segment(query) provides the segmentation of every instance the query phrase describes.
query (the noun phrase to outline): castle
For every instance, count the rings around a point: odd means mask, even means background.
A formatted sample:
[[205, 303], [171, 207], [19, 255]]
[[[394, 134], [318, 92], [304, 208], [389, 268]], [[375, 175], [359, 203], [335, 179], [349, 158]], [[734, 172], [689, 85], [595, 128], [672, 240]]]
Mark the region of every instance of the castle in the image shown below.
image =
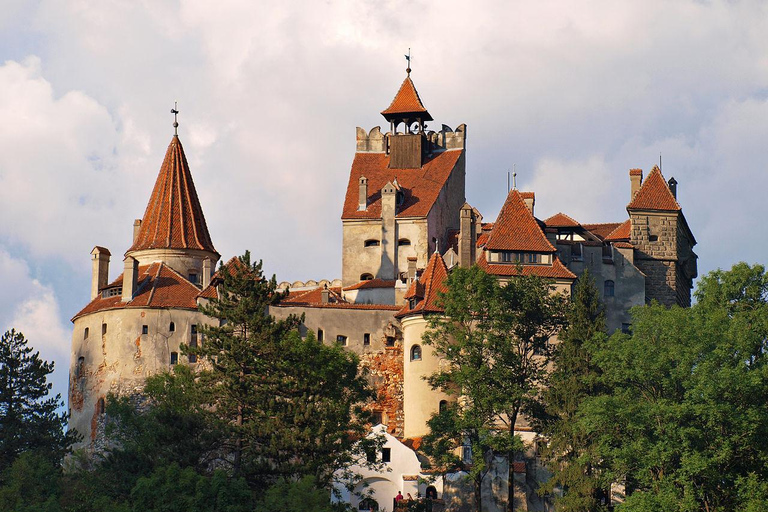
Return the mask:
[[[426, 431], [426, 422], [450, 397], [430, 388], [423, 378], [437, 370], [439, 361], [421, 340], [430, 314], [440, 313], [436, 300], [452, 267], [477, 265], [504, 282], [520, 273], [550, 278], [556, 290], [568, 293], [577, 277], [588, 267], [605, 303], [609, 331], [630, 328], [629, 308], [655, 300], [666, 305], [690, 306], [692, 281], [696, 276], [695, 240], [676, 198], [677, 181], [666, 181], [656, 166], [644, 178], [642, 169], [629, 170], [628, 218], [605, 224], [583, 224], [561, 212], [541, 221], [535, 214], [535, 194], [512, 189], [494, 222], [485, 222], [480, 212], [465, 201], [466, 125], [430, 131], [426, 123], [433, 120], [418, 94], [408, 68], [406, 77], [384, 115], [390, 130], [357, 128], [355, 152], [341, 214], [343, 235], [341, 279], [279, 284], [291, 293], [269, 312], [278, 318], [303, 313], [302, 335], [312, 330], [323, 342], [341, 344], [358, 355], [379, 395], [371, 411], [386, 432], [388, 456], [399, 453], [388, 474], [366, 475], [376, 494], [423, 493], [415, 450]], [[146, 377], [169, 369], [177, 363], [196, 365], [195, 357], [180, 355], [179, 344], [197, 345], [197, 326], [215, 321], [199, 312], [197, 307], [220, 292], [213, 276], [220, 254], [214, 249], [179, 136], [173, 135], [142, 219], [134, 222], [132, 243], [125, 253], [122, 275], [109, 283], [110, 250], [97, 246], [92, 251], [91, 301], [74, 316], [69, 389], [70, 427], [84, 435], [83, 445], [98, 448], [102, 443], [107, 393], [130, 394], [140, 391]], [[534, 435], [524, 423], [520, 427], [532, 439]]]

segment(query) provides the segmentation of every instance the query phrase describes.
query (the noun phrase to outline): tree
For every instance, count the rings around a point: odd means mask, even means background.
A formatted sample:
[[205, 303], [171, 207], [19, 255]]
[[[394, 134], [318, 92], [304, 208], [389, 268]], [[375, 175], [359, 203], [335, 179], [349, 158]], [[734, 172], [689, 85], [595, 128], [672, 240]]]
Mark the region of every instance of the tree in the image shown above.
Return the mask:
[[40, 359], [39, 352], [33, 352], [22, 333], [11, 330], [0, 337], [0, 472], [8, 468], [22, 452], [34, 451], [55, 462], [60, 461], [74, 440], [74, 434], [65, 434], [64, 430], [67, 420], [66, 413], [56, 411], [64, 405], [60, 396], [48, 397], [52, 385], [47, 382], [47, 376], [53, 372], [54, 365]]
[[297, 330], [302, 319], [295, 316], [277, 322], [266, 310], [281, 300], [285, 294], [278, 293], [275, 278], [268, 280], [263, 277], [261, 262], [252, 264], [248, 252], [243, 256], [220, 268], [220, 297], [201, 309], [204, 313], [219, 320], [220, 324], [202, 328], [204, 340], [200, 347], [186, 349], [202, 358], [206, 369], [199, 373], [200, 383], [212, 391], [207, 407], [215, 413], [224, 435], [223, 453], [230, 453], [234, 475], [243, 475], [252, 486], [263, 489], [282, 478], [293, 480], [310, 474], [320, 486], [328, 486], [334, 472], [351, 464], [354, 451], [360, 449], [356, 440], [363, 437], [366, 417], [359, 406], [372, 396], [366, 381], [360, 372], [356, 356], [340, 347], [323, 345], [311, 333], [303, 340]]
[[589, 270], [585, 269], [575, 284], [567, 313], [567, 325], [558, 337], [559, 341], [554, 349], [552, 358], [553, 368], [543, 395], [546, 414], [537, 423], [537, 430], [549, 441], [542, 452], [554, 476], [542, 487], [541, 492], [551, 492], [557, 487], [563, 489], [564, 495], [556, 500], [556, 510], [567, 512], [592, 512], [606, 509], [601, 491], [611, 484], [600, 480], [599, 467], [601, 463], [594, 437], [580, 428], [577, 418], [578, 407], [585, 398], [596, 395], [600, 389], [598, 382], [599, 369], [593, 360], [589, 344], [599, 345], [605, 338], [605, 320], [604, 309]]
[[549, 340], [564, 324], [565, 297], [554, 293], [549, 282], [538, 277], [521, 275], [512, 279], [504, 286], [476, 266], [469, 269], [455, 268], [447, 279], [447, 291], [440, 300], [445, 315], [433, 316], [423, 341], [433, 346], [437, 356], [445, 359], [448, 364], [428, 379], [431, 385], [457, 397], [456, 421], [443, 423], [455, 431], [442, 433], [442, 437], [451, 436], [458, 445], [467, 440], [480, 451], [473, 453], [477, 465], [491, 453], [505, 454], [509, 462], [507, 510], [514, 510], [514, 458], [522, 445], [515, 428], [521, 415], [535, 411], [544, 377], [550, 349]]
[[689, 309], [656, 305], [632, 309], [633, 327], [631, 335], [616, 333], [604, 344], [590, 347], [601, 372], [600, 382], [605, 391], [583, 401], [577, 413], [579, 427], [594, 435], [607, 474], [615, 480], [627, 482], [627, 498], [621, 510], [722, 511], [759, 510], [768, 489], [768, 380], [768, 278], [763, 267], [740, 263], [728, 271], [716, 271], [702, 278], [696, 293], [697, 303]]

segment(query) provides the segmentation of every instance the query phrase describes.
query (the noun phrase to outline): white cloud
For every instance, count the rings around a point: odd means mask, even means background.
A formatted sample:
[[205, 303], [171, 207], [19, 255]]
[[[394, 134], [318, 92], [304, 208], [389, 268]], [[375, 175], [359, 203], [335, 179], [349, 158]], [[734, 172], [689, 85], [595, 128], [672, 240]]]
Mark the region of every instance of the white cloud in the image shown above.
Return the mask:
[[9, 253], [0, 248], [0, 281], [9, 293], [0, 294], [0, 331], [5, 332], [13, 328], [25, 335], [30, 346], [40, 352], [41, 358], [55, 364], [54, 374], [48, 380], [54, 384], [53, 394], [60, 393], [66, 400], [71, 335], [69, 327], [62, 323], [60, 310], [55, 293], [51, 287], [43, 284], [31, 276], [27, 264], [22, 260], [11, 257]]

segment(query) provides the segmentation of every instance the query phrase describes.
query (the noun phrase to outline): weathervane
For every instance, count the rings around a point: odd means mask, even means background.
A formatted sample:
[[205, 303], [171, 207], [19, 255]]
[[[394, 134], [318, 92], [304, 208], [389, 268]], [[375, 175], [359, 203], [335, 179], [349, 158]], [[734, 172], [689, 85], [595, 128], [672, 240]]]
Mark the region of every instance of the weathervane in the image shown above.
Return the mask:
[[177, 101], [174, 101], [174, 107], [175, 108], [171, 109], [171, 113], [174, 114], [174, 121], [173, 125], [174, 129], [174, 135], [177, 136], [178, 134], [178, 127], [177, 116], [179, 112], [177, 109]]
[[404, 56], [407, 62], [407, 68], [406, 70], [409, 75], [411, 71], [410, 64], [411, 59], [410, 52], [411, 54], [411, 49], [409, 47], [408, 54]]

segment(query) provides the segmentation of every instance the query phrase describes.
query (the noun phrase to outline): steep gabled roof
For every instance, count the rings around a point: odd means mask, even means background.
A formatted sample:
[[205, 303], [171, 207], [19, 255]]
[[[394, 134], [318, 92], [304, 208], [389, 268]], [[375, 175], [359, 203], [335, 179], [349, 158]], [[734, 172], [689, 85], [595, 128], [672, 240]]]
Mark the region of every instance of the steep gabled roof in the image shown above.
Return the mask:
[[568, 227], [578, 227], [581, 225], [577, 221], [565, 214], [560, 212], [543, 221], [547, 227], [563, 228]]
[[[350, 174], [342, 215], [342, 219], [372, 219], [381, 218], [381, 189], [396, 178], [404, 194], [404, 201], [397, 209], [397, 217], [425, 217], [431, 209], [464, 151], [461, 150], [451, 150], [437, 153], [419, 168], [411, 169], [388, 169], [389, 155], [382, 153], [356, 153]], [[359, 211], [359, 180], [362, 176], [368, 179], [368, 188], [367, 209]]]
[[555, 252], [555, 249], [547, 239], [538, 222], [526, 206], [522, 194], [514, 188], [509, 194], [502, 208], [485, 245], [488, 250], [519, 251], [546, 252]]
[[388, 120], [400, 117], [407, 114], [414, 114], [419, 116], [425, 121], [431, 121], [432, 117], [424, 106], [413, 83], [409, 74], [403, 82], [389, 107], [380, 113]]
[[600, 239], [603, 240], [609, 235], [618, 227], [623, 223], [615, 222], [613, 223], [604, 223], [582, 224], [582, 227]]
[[426, 268], [418, 280], [414, 280], [405, 296], [407, 298], [413, 298], [416, 302], [412, 309], [408, 302], [395, 316], [402, 317], [412, 314], [435, 313], [440, 313], [444, 310], [437, 305], [439, 294], [447, 292], [446, 281], [448, 274], [448, 269], [441, 255], [437, 251], [431, 256]]
[[[74, 320], [81, 316], [103, 310], [126, 308], [175, 308], [197, 310], [197, 298], [201, 291], [199, 288], [168, 266], [161, 262], [157, 262], [139, 267], [139, 274], [136, 292], [132, 300], [124, 303], [120, 294], [102, 299], [101, 293], [71, 319]], [[123, 273], [107, 287], [108, 288], [123, 286]]]
[[488, 273], [497, 276], [507, 276], [530, 275], [553, 279], [576, 279], [576, 275], [567, 268], [558, 258], [554, 258], [552, 265], [520, 265], [507, 263], [503, 264], [488, 263], [484, 253], [482, 254], [477, 263], [479, 267]]
[[208, 251], [218, 254], [213, 246], [200, 203], [195, 188], [182, 145], [178, 137], [174, 136], [168, 148], [143, 218], [137, 238], [127, 253], [149, 249], [192, 249]]
[[629, 219], [624, 222], [618, 226], [610, 233], [605, 237], [605, 241], [622, 241], [629, 240], [631, 231], [631, 222]]
[[627, 205], [627, 209], [657, 210], [666, 211], [678, 211], [682, 210], [672, 193], [658, 166], [654, 166], [650, 173], [637, 192], [631, 202]]

